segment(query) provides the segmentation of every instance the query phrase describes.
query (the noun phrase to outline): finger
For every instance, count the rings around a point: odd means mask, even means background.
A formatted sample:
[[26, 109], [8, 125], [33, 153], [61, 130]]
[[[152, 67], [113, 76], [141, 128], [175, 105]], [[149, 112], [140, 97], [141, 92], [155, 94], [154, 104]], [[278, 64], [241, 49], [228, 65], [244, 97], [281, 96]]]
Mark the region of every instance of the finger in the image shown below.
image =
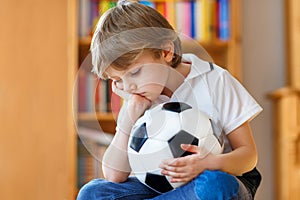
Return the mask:
[[162, 172], [166, 172], [166, 173], [170, 172], [181, 173], [185, 173], [187, 171], [185, 166], [178, 166], [164, 165], [160, 165], [160, 167], [162, 170]]
[[186, 151], [193, 153], [199, 153], [200, 150], [198, 146], [189, 144], [181, 144], [181, 148]]
[[187, 144], [181, 144], [181, 148], [186, 151], [190, 152], [194, 154], [198, 154], [200, 158], [202, 158], [206, 157], [209, 153], [209, 151], [205, 148], [200, 147], [195, 145]]
[[189, 177], [175, 178], [172, 177], [170, 180], [171, 183], [186, 182], [188, 182], [194, 178]]
[[165, 170], [164, 168], [161, 172], [162, 175], [169, 176], [173, 178], [180, 178], [188, 176], [188, 172], [187, 174], [186, 170], [181, 170], [176, 168], [176, 169], [173, 170], [175, 171], [169, 170]]
[[175, 162], [176, 159], [172, 158], [168, 158], [170, 159], [166, 159], [162, 160], [161, 164], [168, 165], [169, 165]]
[[119, 96], [125, 100], [128, 100], [130, 98], [131, 94], [128, 93], [123, 90], [119, 89], [116, 85], [115, 81], [113, 81], [112, 84], [112, 91]]
[[183, 157], [180, 158], [170, 159], [163, 160], [161, 164], [167, 166], [177, 167], [186, 165], [186, 163], [181, 161], [181, 160]]
[[191, 180], [192, 178], [193, 180], [193, 176], [188, 175], [190, 174], [184, 173], [168, 172], [168, 173], [163, 175], [171, 177], [170, 178], [170, 182], [187, 182]]

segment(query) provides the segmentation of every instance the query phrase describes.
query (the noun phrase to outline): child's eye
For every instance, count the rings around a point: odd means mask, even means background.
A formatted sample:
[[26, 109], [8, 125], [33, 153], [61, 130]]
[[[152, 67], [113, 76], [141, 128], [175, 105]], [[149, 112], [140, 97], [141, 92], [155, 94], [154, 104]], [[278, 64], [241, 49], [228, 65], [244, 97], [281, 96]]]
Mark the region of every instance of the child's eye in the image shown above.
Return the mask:
[[122, 79], [117, 79], [119, 80], [112, 80], [116, 83], [122, 83]]
[[137, 68], [130, 72], [131, 75], [135, 75], [139, 74], [139, 73], [141, 70], [141, 68]]

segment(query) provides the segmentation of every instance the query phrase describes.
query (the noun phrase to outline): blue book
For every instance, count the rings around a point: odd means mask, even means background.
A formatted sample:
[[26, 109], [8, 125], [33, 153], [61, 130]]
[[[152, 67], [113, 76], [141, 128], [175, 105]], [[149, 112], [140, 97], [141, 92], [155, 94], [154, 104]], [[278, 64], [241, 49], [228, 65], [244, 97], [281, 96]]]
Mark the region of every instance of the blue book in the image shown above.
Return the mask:
[[155, 3], [148, 1], [141, 1], [138, 3], [143, 4], [147, 6], [151, 7], [155, 9]]
[[228, 40], [230, 36], [229, 18], [229, 1], [227, 0], [219, 0], [219, 39], [222, 40]]
[[195, 1], [191, 1], [191, 36], [192, 38], [196, 38], [196, 14], [197, 10], [196, 9], [196, 3]]

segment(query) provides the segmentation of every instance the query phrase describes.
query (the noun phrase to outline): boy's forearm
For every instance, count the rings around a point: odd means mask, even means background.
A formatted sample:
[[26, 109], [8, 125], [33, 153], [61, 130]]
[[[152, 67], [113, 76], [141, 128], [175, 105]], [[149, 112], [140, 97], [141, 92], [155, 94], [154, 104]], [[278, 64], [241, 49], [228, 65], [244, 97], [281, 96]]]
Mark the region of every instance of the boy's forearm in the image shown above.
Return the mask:
[[112, 142], [108, 148], [107, 149], [103, 157], [102, 164], [102, 168], [105, 178], [110, 181], [117, 182], [121, 182], [125, 181], [128, 177], [131, 171], [131, 169], [128, 161], [127, 148], [128, 138], [129, 136], [123, 133], [117, 132]]
[[127, 164], [127, 158], [119, 152], [119, 155], [117, 156], [113, 155], [116, 153], [112, 153], [113, 150], [112, 150], [108, 148], [104, 156], [102, 164], [102, 168], [105, 179], [106, 179], [113, 182], [125, 182], [128, 177], [130, 173], [130, 168]]
[[237, 176], [242, 175], [242, 174], [251, 170], [256, 166], [257, 160], [257, 156], [256, 151], [241, 147], [240, 149], [236, 149], [236, 150], [229, 153], [222, 154], [214, 156], [213, 161], [211, 167]]
[[248, 122], [246, 122], [236, 129], [229, 134], [228, 133], [228, 138], [232, 148], [233, 148], [233, 151], [223, 154], [212, 156], [211, 163], [211, 167], [215, 167], [220, 170], [227, 172], [234, 175], [240, 175], [251, 170], [256, 166], [258, 157], [255, 143], [252, 134], [251, 128]]

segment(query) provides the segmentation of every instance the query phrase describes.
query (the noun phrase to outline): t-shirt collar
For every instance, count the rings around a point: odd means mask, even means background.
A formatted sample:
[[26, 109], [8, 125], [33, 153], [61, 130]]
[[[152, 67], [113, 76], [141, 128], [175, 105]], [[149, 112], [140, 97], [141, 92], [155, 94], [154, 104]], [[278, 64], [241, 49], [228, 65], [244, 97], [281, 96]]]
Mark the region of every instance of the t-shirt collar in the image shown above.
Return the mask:
[[186, 62], [191, 63], [191, 70], [189, 74], [188, 75], [185, 80], [193, 79], [194, 78], [198, 76], [206, 73], [212, 70], [210, 65], [209, 62], [203, 60], [197, 57], [196, 55], [192, 54], [183, 54], [182, 57], [182, 62]]

